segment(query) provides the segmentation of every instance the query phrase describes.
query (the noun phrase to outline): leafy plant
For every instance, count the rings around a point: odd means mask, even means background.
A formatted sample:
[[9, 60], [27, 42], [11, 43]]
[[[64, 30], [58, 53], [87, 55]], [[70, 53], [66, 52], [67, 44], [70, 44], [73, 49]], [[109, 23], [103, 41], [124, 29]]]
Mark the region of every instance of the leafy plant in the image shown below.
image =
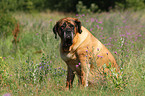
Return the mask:
[[5, 63], [2, 56], [1, 58], [0, 56], [0, 86], [4, 86], [8, 83], [7, 82], [9, 75], [7, 65], [9, 65]]
[[0, 33], [0, 38], [5, 38], [11, 35], [12, 35], [12, 33], [14, 29], [16, 24], [17, 24], [17, 20], [13, 17], [10, 15], [12, 14], [4, 13], [0, 11], [0, 30], [1, 28]]
[[98, 10], [98, 6], [94, 3], [92, 3], [90, 8], [88, 8], [84, 5], [83, 4], [82, 0], [81, 2], [80, 0], [76, 6], [76, 8], [77, 12], [81, 14], [86, 13], [92, 13], [97, 11]]

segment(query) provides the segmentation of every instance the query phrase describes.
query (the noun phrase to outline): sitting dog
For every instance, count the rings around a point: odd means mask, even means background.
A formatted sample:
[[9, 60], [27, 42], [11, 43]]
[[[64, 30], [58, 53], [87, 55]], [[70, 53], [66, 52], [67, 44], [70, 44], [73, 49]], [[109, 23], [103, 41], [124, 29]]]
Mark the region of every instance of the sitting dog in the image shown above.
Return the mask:
[[[102, 65], [103, 66], [105, 63], [108, 67], [110, 63], [111, 65], [111, 67], [116, 67], [114, 68], [118, 69], [118, 67], [114, 57], [113, 56], [105, 46], [96, 38], [88, 31], [85, 27], [81, 26], [81, 22], [78, 19], [74, 18], [67, 17], [60, 20], [56, 23], [53, 29], [54, 34], [56, 39], [58, 34], [61, 39], [60, 48], [60, 53], [61, 57], [65, 62], [67, 65], [67, 75], [66, 88], [68, 89], [72, 87], [73, 81], [76, 73], [79, 79], [79, 84], [81, 84], [85, 87], [89, 85], [87, 84], [93, 82], [94, 77], [95, 78], [98, 78], [99, 74], [99, 72], [103, 71]], [[109, 71], [106, 67], [104, 71], [107, 72]]]

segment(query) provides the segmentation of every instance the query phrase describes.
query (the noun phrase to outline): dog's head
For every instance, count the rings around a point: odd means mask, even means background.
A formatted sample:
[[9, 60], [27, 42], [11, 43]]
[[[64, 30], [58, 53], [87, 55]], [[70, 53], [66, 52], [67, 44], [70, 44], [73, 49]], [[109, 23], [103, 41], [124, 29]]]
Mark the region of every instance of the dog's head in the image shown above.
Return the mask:
[[73, 43], [73, 39], [76, 34], [76, 33], [80, 33], [80, 35], [82, 31], [81, 28], [81, 23], [78, 19], [74, 18], [66, 17], [68, 18], [64, 18], [60, 20], [59, 20], [53, 28], [53, 31], [55, 35], [55, 38], [57, 38], [57, 33], [63, 42], [61, 43], [63, 43], [62, 46], [63, 48], [68, 49]]

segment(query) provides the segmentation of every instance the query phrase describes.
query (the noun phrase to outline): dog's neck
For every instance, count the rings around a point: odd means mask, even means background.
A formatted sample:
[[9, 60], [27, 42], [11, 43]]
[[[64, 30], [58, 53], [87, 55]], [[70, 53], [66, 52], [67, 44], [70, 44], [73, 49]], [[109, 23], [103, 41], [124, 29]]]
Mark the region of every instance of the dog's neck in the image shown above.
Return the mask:
[[81, 29], [82, 29], [82, 33], [80, 34], [81, 33], [77, 33], [73, 40], [73, 44], [70, 46], [69, 51], [73, 52], [84, 42], [88, 35], [88, 30], [82, 26]]

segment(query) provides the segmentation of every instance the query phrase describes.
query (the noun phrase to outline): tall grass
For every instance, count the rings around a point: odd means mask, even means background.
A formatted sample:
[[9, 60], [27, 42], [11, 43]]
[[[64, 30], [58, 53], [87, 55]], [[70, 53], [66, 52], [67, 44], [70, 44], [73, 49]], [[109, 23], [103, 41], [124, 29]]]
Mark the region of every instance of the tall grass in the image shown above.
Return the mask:
[[[17, 48], [12, 42], [13, 36], [9, 36], [6, 40], [0, 39], [0, 62], [1, 66], [0, 71], [0, 96], [6, 93], [10, 93], [14, 96], [26, 96], [35, 95], [46, 96], [53, 95], [51, 96], [62, 95], [77, 95], [75, 96], [82, 95], [141, 95], [145, 95], [145, 60], [145, 39], [145, 16], [144, 12], [131, 12], [125, 11], [127, 12], [115, 12], [96, 14], [79, 14], [73, 15], [75, 14], [50, 13], [36, 13], [32, 14], [20, 13], [14, 13], [13, 15], [19, 22], [21, 27], [19, 36], [20, 40], [17, 45]], [[94, 85], [93, 87], [89, 87], [85, 89], [82, 89], [77, 86], [77, 78], [75, 78], [74, 87], [71, 91], [65, 91], [66, 69], [66, 65], [61, 59], [59, 53], [59, 44], [60, 40], [54, 38], [54, 33], [53, 35], [52, 29], [56, 21], [62, 18], [69, 16], [77, 18], [81, 21], [83, 26], [85, 27], [106, 46], [112, 53], [116, 59], [118, 64], [123, 70], [126, 75], [125, 79], [127, 83], [123, 90], [117, 90], [110, 85], [106, 88], [101, 85]]]

